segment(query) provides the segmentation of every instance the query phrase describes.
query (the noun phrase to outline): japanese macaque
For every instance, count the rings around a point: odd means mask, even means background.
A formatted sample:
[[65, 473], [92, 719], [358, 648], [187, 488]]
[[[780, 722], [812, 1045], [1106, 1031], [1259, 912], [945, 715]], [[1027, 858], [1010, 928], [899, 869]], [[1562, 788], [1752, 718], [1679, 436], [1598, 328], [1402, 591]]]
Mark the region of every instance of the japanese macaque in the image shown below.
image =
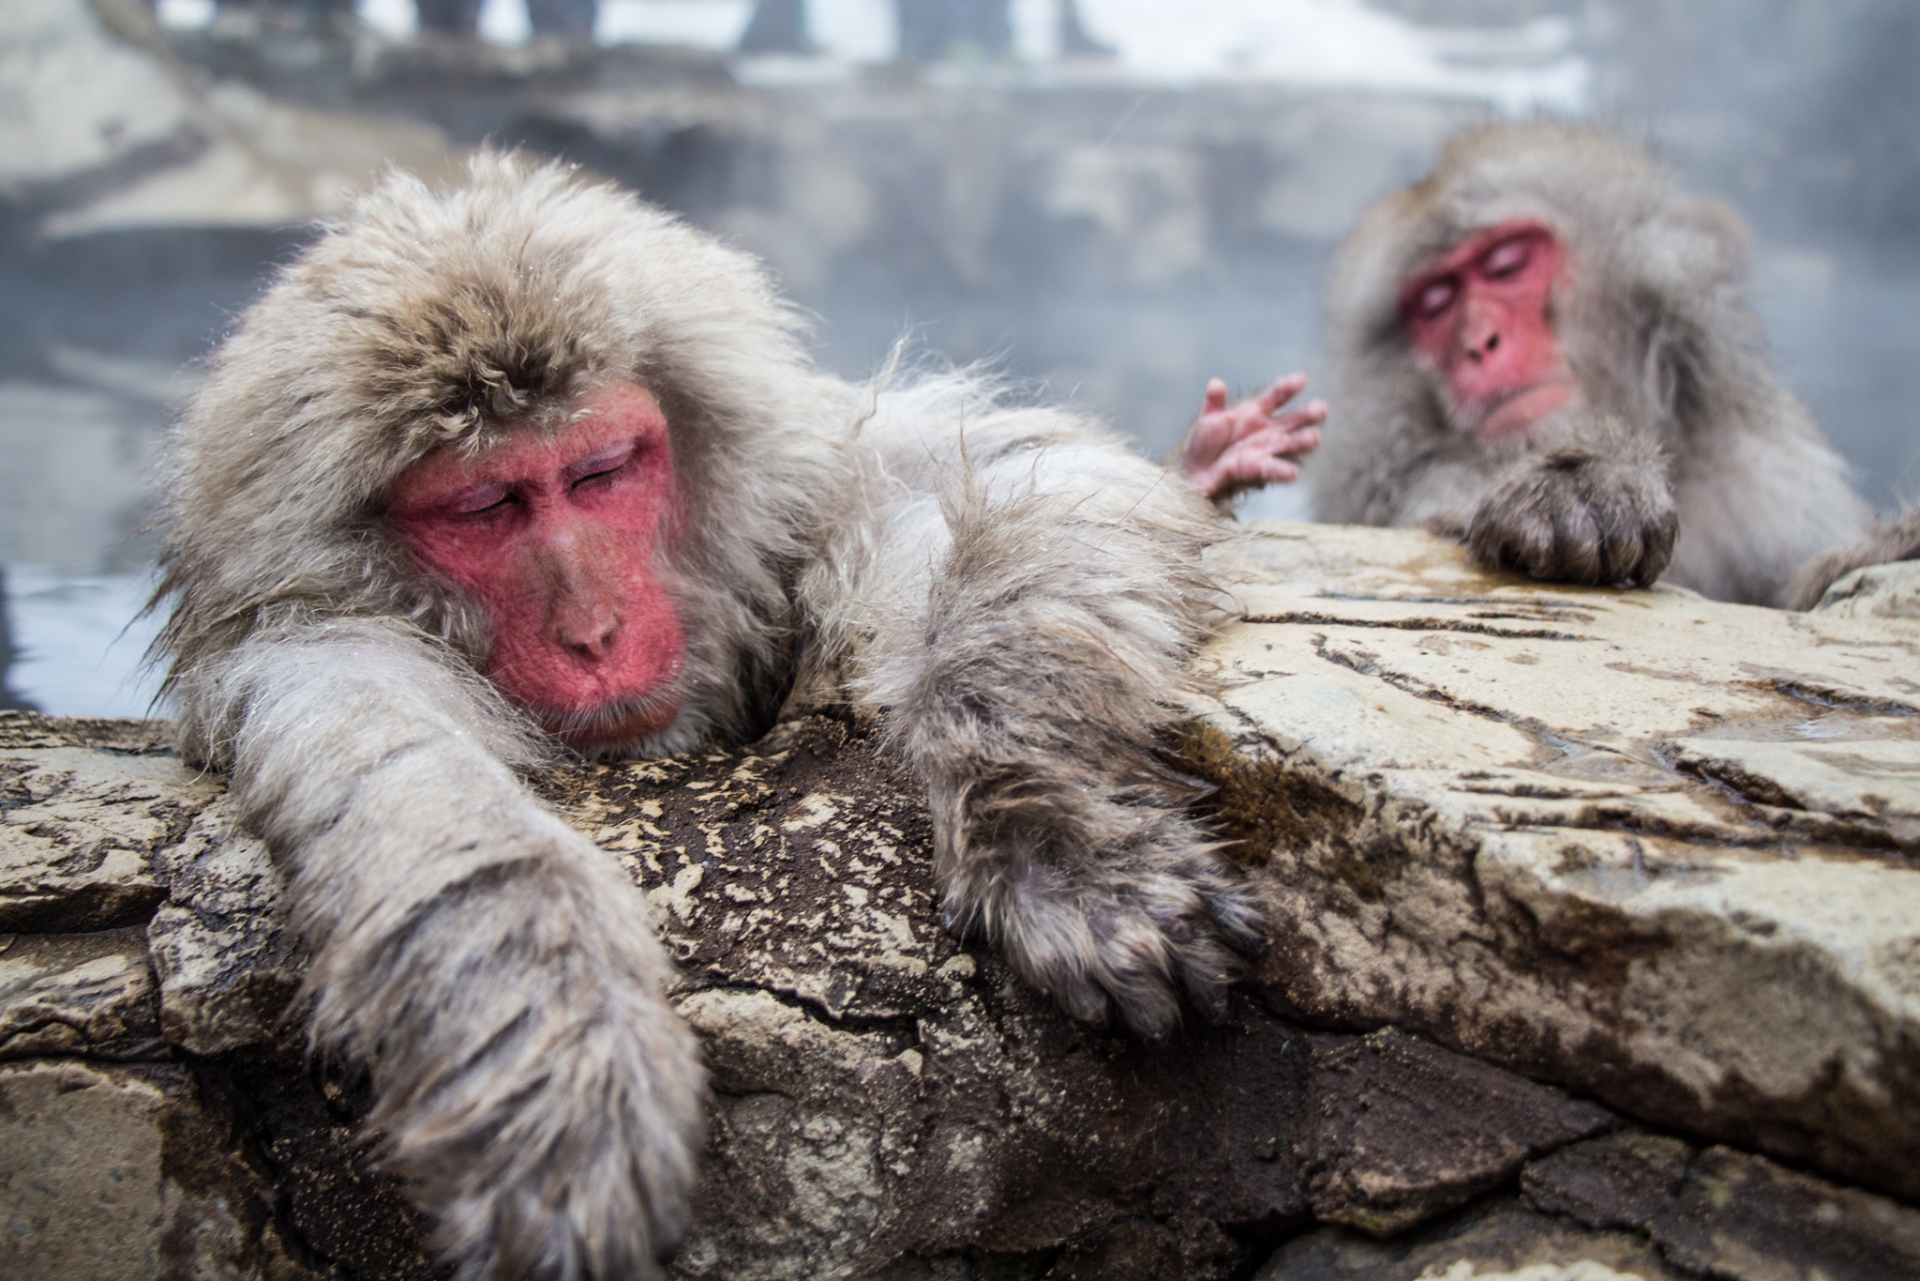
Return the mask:
[[1661, 576], [1720, 600], [1778, 605], [1796, 568], [1815, 552], [1863, 535], [1871, 515], [1806, 409], [1784, 389], [1769, 366], [1760, 324], [1746, 301], [1747, 247], [1743, 226], [1724, 205], [1683, 193], [1670, 173], [1636, 148], [1591, 130], [1539, 122], [1478, 129], [1449, 144], [1433, 174], [1368, 211], [1335, 260], [1325, 337], [1340, 428], [1322, 449], [1314, 481], [1315, 517], [1333, 522], [1430, 526], [1462, 538], [1481, 561], [1548, 579], [1587, 584], [1650, 583]]
[[1161, 734], [1177, 716], [1185, 660], [1221, 608], [1201, 555], [1223, 532], [1206, 500], [1084, 418], [1003, 404], [965, 373], [849, 384], [812, 368], [788, 310], [753, 261], [624, 193], [511, 155], [486, 154], [451, 193], [395, 176], [302, 254], [226, 340], [171, 444], [162, 595], [173, 607], [161, 639], [185, 752], [231, 774], [233, 796], [288, 873], [294, 921], [311, 949], [312, 1038], [369, 1067], [386, 1160], [437, 1219], [440, 1245], [465, 1276], [641, 1278], [677, 1241], [701, 1137], [703, 1078], [694, 1040], [661, 993], [671, 968], [619, 866], [539, 804], [516, 772], [559, 753], [639, 755], [752, 738], [800, 699], [832, 699], [881, 719], [883, 743], [927, 790], [947, 922], [998, 943], [1016, 970], [1080, 1017], [1159, 1036], [1188, 1008], [1219, 1010], [1238, 949], [1257, 944], [1256, 905], [1188, 805], [1192, 785], [1163, 763]]

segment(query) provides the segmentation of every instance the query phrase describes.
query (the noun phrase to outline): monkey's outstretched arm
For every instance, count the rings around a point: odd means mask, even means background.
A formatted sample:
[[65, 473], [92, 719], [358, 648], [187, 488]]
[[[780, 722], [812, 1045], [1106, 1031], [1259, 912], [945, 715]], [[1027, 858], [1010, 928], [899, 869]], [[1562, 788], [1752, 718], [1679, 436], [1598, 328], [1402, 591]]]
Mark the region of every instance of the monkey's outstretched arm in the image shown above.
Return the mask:
[[1827, 591], [1837, 580], [1857, 569], [1897, 561], [1920, 559], [1920, 509], [1914, 509], [1897, 521], [1884, 525], [1863, 541], [1823, 552], [1811, 558], [1800, 568], [1783, 594], [1783, 607], [1796, 610], [1808, 610], [1819, 604]]
[[700, 1139], [702, 1076], [692, 1036], [661, 995], [671, 966], [646, 925], [644, 901], [614, 863], [536, 802], [501, 760], [525, 756], [483, 688], [397, 624], [343, 621], [250, 641], [197, 681], [199, 702], [227, 725], [235, 795], [290, 875], [295, 923], [312, 949], [313, 1039], [370, 1064], [386, 1161], [438, 1219], [440, 1242], [468, 1276], [641, 1277], [656, 1275], [655, 1257], [677, 1242]]
[[[1223, 535], [1201, 496], [1117, 443], [1038, 412], [991, 415], [967, 429], [965, 460], [951, 456], [931, 471], [932, 482], [892, 510], [866, 584], [883, 620], [863, 654], [856, 694], [889, 712], [887, 739], [927, 785], [935, 822], [937, 866], [950, 925], [1001, 944], [1016, 970], [1082, 1019], [1103, 1023], [1111, 1014], [1142, 1035], [1164, 1035], [1178, 1022], [1182, 995], [1205, 1012], [1219, 1008], [1235, 967], [1230, 947], [1258, 946], [1258, 909], [1209, 834], [1186, 810], [1195, 789], [1163, 763], [1161, 735], [1177, 718], [1184, 662], [1217, 612], [1219, 597], [1200, 565], [1203, 548]], [[901, 468], [930, 475], [927, 459]]]

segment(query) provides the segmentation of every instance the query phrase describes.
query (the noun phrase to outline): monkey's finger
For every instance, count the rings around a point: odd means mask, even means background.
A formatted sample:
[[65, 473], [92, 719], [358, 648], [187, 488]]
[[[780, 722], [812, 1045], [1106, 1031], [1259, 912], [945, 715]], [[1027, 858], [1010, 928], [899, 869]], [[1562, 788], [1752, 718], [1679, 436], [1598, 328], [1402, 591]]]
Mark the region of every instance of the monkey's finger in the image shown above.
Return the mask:
[[1631, 512], [1602, 521], [1599, 555], [1600, 566], [1597, 581], [1612, 584], [1637, 579], [1640, 567], [1650, 550], [1639, 522]]
[[1224, 381], [1216, 377], [1208, 382], [1203, 399], [1202, 414], [1219, 413], [1227, 408], [1228, 388]]
[[1322, 441], [1322, 436], [1318, 428], [1306, 427], [1284, 433], [1284, 439], [1280, 447], [1273, 449], [1273, 453], [1286, 456], [1303, 456], [1318, 448]]
[[1587, 585], [1596, 585], [1609, 581], [1603, 574], [1603, 545], [1605, 534], [1597, 513], [1583, 502], [1557, 508], [1554, 517], [1555, 564], [1542, 575], [1565, 581]]
[[1255, 402], [1263, 414], [1270, 415], [1305, 388], [1308, 380], [1304, 374], [1296, 372], [1279, 379], [1266, 390]]
[[1326, 420], [1329, 409], [1323, 401], [1312, 401], [1297, 409], [1273, 417], [1272, 421], [1287, 427], [1318, 425]]
[[1288, 456], [1309, 453], [1321, 443], [1320, 432], [1312, 426], [1290, 430], [1277, 423], [1272, 423], [1267, 427], [1236, 441], [1233, 447], [1234, 453], [1261, 457]]
[[1510, 525], [1490, 522], [1474, 531], [1473, 545], [1483, 558], [1507, 568], [1517, 568], [1535, 577], [1551, 578], [1555, 562], [1555, 533], [1551, 521], [1539, 515], [1524, 512], [1515, 514]]

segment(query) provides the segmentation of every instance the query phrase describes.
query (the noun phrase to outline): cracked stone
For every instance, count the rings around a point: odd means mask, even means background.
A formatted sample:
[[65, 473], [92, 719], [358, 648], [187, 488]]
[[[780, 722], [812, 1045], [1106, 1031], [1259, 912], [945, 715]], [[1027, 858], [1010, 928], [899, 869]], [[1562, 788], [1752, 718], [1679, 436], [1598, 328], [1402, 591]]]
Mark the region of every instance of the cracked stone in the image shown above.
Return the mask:
[[[629, 873], [681, 971], [673, 998], [701, 1037], [713, 1072], [712, 1136], [678, 1276], [949, 1281], [956, 1277], [1246, 1278], [1278, 1244], [1287, 1279], [1663, 1281], [1691, 1268], [1744, 1268], [1727, 1243], [1775, 1239], [1716, 1213], [1714, 1188], [1839, 1219], [1817, 1255], [1768, 1244], [1791, 1261], [1904, 1259], [1894, 1202], [1766, 1163], [1716, 1174], [1720, 1139], [1896, 1186], [1913, 1109], [1914, 908], [1896, 752], [1877, 756], [1854, 804], [1839, 753], [1905, 741], [1908, 623], [1743, 611], [1675, 592], [1583, 593], [1479, 575], [1450, 547], [1407, 532], [1318, 530], [1311, 558], [1284, 529], [1240, 549], [1252, 622], [1223, 636], [1202, 660], [1236, 676], [1186, 745], [1269, 908], [1274, 945], [1217, 1027], [1195, 1026], [1155, 1047], [1074, 1024], [982, 947], [940, 926], [925, 804], [858, 725], [801, 716], [745, 749], [557, 770], [535, 780], [544, 797]], [[2, 811], [70, 854], [104, 830], [146, 899], [110, 922], [131, 958], [145, 927], [177, 1101], [195, 1101], [200, 1153], [245, 1153], [272, 1182], [292, 1252], [344, 1277], [434, 1278], [424, 1223], [372, 1163], [365, 1079], [305, 1058], [281, 1013], [305, 966], [283, 928], [283, 883], [256, 843], [233, 830], [222, 783], [174, 767], [160, 727], [0, 716]], [[1639, 1165], [1598, 1160], [1616, 1115], [1695, 1138], [1637, 1135]], [[67, 1096], [43, 1090], [0, 1124], [0, 1157], [11, 1150]], [[86, 886], [36, 920], [100, 919]], [[46, 949], [79, 929], [41, 925], [14, 945]], [[1682, 767], [1684, 741], [1742, 770]], [[1399, 1232], [1387, 1246], [1315, 1216]], [[1789, 744], [1795, 773], [1749, 744]], [[100, 1067], [39, 1056], [16, 1068]], [[1690, 658], [1684, 628], [1718, 637]]]
[[1528, 1165], [1522, 1176], [1522, 1189], [1529, 1203], [1546, 1212], [1567, 1215], [1590, 1227], [1645, 1229], [1682, 1184], [1695, 1150], [1683, 1141], [1669, 1136], [1633, 1132], [1606, 1136], [1568, 1147]]
[[150, 1059], [164, 1056], [155, 1010], [155, 987], [143, 936], [136, 928], [89, 935], [24, 936], [0, 939], [0, 1059], [76, 1054], [107, 1059]]
[[1920, 1212], [1858, 1189], [1839, 1187], [1779, 1166], [1760, 1157], [1717, 1146], [1700, 1154], [1674, 1198], [1652, 1219], [1648, 1229], [1666, 1256], [1684, 1269], [1736, 1281], [1883, 1281], [1887, 1278], [1920, 1276]]
[[186, 767], [167, 753], [159, 730], [144, 722], [95, 736], [82, 721], [71, 742], [52, 742], [26, 713], [0, 712], [0, 932], [77, 933], [144, 924], [166, 895], [153, 861], [158, 851], [178, 843], [198, 811], [224, 790], [222, 784]]
[[298, 1041], [299, 1027], [283, 1025], [282, 1015], [297, 992], [306, 965], [285, 920], [285, 881], [260, 841], [237, 830], [224, 800], [202, 812], [181, 842], [163, 858], [170, 896], [146, 928], [160, 987], [160, 1020], [168, 1042], [198, 1055], [211, 1055], [283, 1039]]
[[1255, 981], [1274, 1007], [1311, 1022], [1358, 1029], [1393, 1024], [1667, 1127], [1760, 1150], [1908, 1198], [1920, 1196], [1920, 1086], [1912, 1051], [1920, 1036], [1920, 625], [1870, 610], [1864, 588], [1853, 609], [1794, 614], [1713, 603], [1680, 589], [1585, 590], [1482, 572], [1451, 542], [1408, 531], [1269, 525], [1222, 557], [1248, 618], [1211, 641], [1196, 666], [1222, 683], [1187, 744], [1219, 787], [1221, 819], [1243, 843], [1268, 902], [1275, 938]]
[[1920, 620], [1920, 561], [1909, 560], [1855, 570], [1831, 585], [1815, 609], [1822, 615], [1851, 618]]
[[204, 1105], [184, 1070], [168, 1065], [113, 1068], [68, 1061], [0, 1066], [0, 1215], [5, 1216], [0, 1261], [10, 1278], [54, 1278], [180, 1276], [229, 1278], [233, 1281], [317, 1281], [317, 1275], [293, 1260], [273, 1223], [271, 1192], [242, 1158], [229, 1121]]
[[1593, 1231], [1503, 1198], [1393, 1242], [1383, 1242], [1344, 1227], [1330, 1227], [1302, 1236], [1282, 1247], [1255, 1276], [1253, 1281], [1682, 1281], [1689, 1275], [1668, 1266], [1654, 1247], [1632, 1232]]
[[1310, 1079], [1307, 1123], [1301, 1144], [1314, 1216], [1324, 1222], [1345, 1223], [1382, 1237], [1397, 1234], [1441, 1211], [1461, 1204], [1509, 1179], [1528, 1158], [1616, 1126], [1617, 1118], [1603, 1109], [1389, 1028], [1365, 1038], [1314, 1038], [1315, 1070]]

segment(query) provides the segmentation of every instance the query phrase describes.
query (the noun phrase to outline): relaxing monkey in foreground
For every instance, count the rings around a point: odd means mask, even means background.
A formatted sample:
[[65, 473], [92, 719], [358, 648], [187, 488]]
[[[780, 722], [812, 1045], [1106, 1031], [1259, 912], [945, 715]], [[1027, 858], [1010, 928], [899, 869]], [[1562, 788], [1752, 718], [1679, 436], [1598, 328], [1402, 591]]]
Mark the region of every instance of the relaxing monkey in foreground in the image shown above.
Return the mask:
[[644, 901], [614, 863], [535, 801], [515, 772], [560, 750], [607, 756], [679, 751], [712, 739], [748, 741], [768, 726], [799, 681], [871, 713], [885, 710], [884, 743], [926, 789], [947, 920], [998, 944], [1017, 971], [1081, 1018], [1155, 1035], [1224, 1001], [1235, 949], [1257, 943], [1256, 908], [1158, 756], [1190, 655], [1221, 601], [1200, 559], [1223, 531], [1207, 499], [1082, 418], [1003, 405], [966, 374], [854, 386], [813, 369], [796, 338], [797, 323], [754, 262], [625, 194], [513, 156], [488, 155], [448, 194], [396, 176], [302, 254], [224, 343], [172, 441], [161, 595], [173, 606], [161, 640], [185, 752], [231, 774], [234, 796], [289, 875], [294, 921], [312, 950], [313, 1037], [369, 1066], [386, 1161], [437, 1220], [440, 1246], [468, 1277], [648, 1276], [679, 1236], [700, 1141], [704, 1083], [693, 1038], [661, 994], [670, 964], [647, 928]]
[[1725, 206], [1681, 192], [1673, 176], [1638, 149], [1592, 130], [1546, 123], [1485, 127], [1454, 140], [1430, 176], [1369, 210], [1338, 254], [1329, 290], [1325, 340], [1341, 427], [1321, 451], [1313, 498], [1318, 520], [1434, 527], [1461, 538], [1479, 559], [1547, 579], [1591, 584], [1671, 580], [1723, 601], [1810, 605], [1820, 592], [1808, 583], [1789, 594], [1794, 571], [1818, 551], [1866, 538], [1872, 514], [1848, 483], [1845, 464], [1769, 367], [1760, 325], [1746, 299], [1746, 232]]

